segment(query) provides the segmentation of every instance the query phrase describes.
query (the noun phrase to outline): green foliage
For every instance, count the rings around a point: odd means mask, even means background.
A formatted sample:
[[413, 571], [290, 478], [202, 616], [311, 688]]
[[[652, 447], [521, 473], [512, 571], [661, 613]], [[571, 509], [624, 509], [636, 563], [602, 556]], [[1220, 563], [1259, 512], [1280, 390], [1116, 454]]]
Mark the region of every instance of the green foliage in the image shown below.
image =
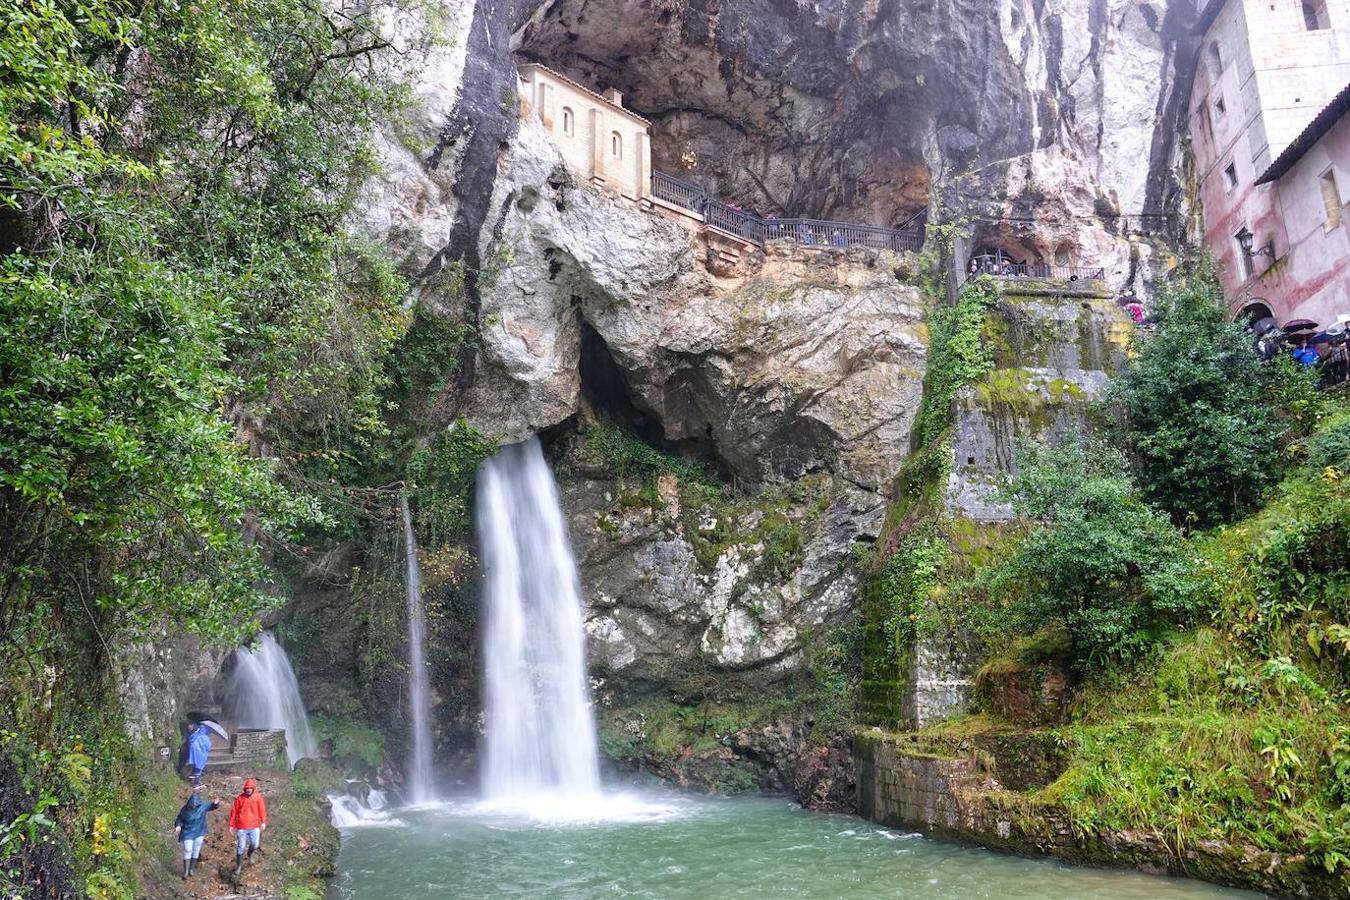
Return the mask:
[[1201, 840], [1221, 840], [1289, 853], [1307, 853], [1328, 872], [1350, 873], [1343, 848], [1350, 845], [1350, 804], [1346, 804], [1345, 707], [1288, 660], [1254, 661], [1214, 631], [1202, 630], [1166, 648], [1154, 669], [1103, 669], [1092, 672], [1079, 703], [1080, 720], [1060, 731], [1071, 758], [1070, 768], [1047, 793], [1065, 802], [1080, 829], [1136, 829], [1158, 835], [1178, 857]]
[[411, 486], [410, 496], [414, 509], [419, 543], [429, 548], [443, 547], [461, 539], [470, 526], [470, 501], [476, 473], [482, 461], [496, 452], [498, 444], [461, 420], [453, 427], [439, 433], [430, 445], [416, 452], [407, 466], [407, 476]]
[[1291, 657], [1304, 666], [1321, 670], [1329, 681], [1343, 690], [1350, 687], [1350, 505], [1346, 501], [1350, 478], [1324, 454], [1341, 440], [1346, 418], [1333, 416], [1309, 441], [1309, 464], [1290, 473], [1269, 503], [1254, 516], [1196, 542], [1210, 562], [1216, 584], [1222, 590], [1222, 615], [1232, 633], [1256, 652], [1267, 658]]
[[637, 477], [651, 481], [660, 476], [673, 474], [682, 481], [712, 487], [716, 484], [707, 469], [697, 463], [665, 453], [661, 451], [614, 424], [605, 422], [584, 430], [585, 450], [589, 456], [605, 465], [618, 477]]
[[950, 549], [946, 541], [937, 536], [929, 529], [913, 531], [906, 535], [874, 579], [874, 587], [885, 612], [884, 627], [888, 640], [888, 652], [894, 659], [903, 655], [916, 638], [930, 629], [933, 623], [930, 603], [938, 582], [939, 571], [950, 556]]
[[915, 442], [918, 447], [930, 446], [940, 440], [952, 423], [952, 405], [959, 390], [987, 375], [993, 363], [992, 347], [985, 338], [986, 317], [997, 302], [997, 288], [989, 277], [982, 277], [965, 285], [954, 306], [936, 305], [928, 312], [929, 346], [929, 363], [925, 376], [923, 402], [915, 423]]
[[[66, 604], [105, 641], [169, 618], [204, 636], [232, 641], [256, 627], [256, 615], [273, 602], [255, 586], [264, 580], [257, 537], [286, 543], [301, 525], [323, 524], [319, 506], [238, 441], [276, 439], [283, 456], [300, 449], [290, 424], [309, 421], [316, 453], [331, 453], [343, 433], [377, 430], [378, 357], [403, 327], [402, 282], [379, 256], [347, 236], [342, 224], [373, 161], [364, 135], [398, 101], [392, 75], [369, 62], [381, 42], [366, 16], [336, 20], [293, 0], [253, 0], [228, 7], [152, 4], [137, 11], [114, 3], [6, 5], [0, 107], [7, 111], [0, 164], [11, 250], [0, 262], [4, 399], [0, 409], [0, 487], [11, 544], [4, 593], [12, 616], [44, 618]], [[116, 81], [134, 41], [138, 62]], [[9, 642], [41, 654], [47, 644]], [[12, 617], [6, 635], [23, 635]], [[259, 433], [265, 415], [274, 434]]]
[[372, 772], [385, 762], [386, 742], [384, 734], [363, 720], [346, 717], [332, 717], [318, 715], [310, 717], [316, 740], [332, 742], [332, 758], [349, 772]]
[[[392, 400], [403, 407], [405, 416], [411, 418], [425, 411], [424, 405], [434, 405], [448, 386], [448, 379], [455, 370], [460, 355], [476, 341], [477, 331], [473, 323], [460, 321], [419, 309], [415, 314], [408, 330], [399, 340], [388, 357], [389, 393]], [[456, 262], [437, 275], [438, 289], [445, 302], [452, 305], [462, 303], [464, 288], [462, 266]]]
[[1350, 473], [1350, 412], [1342, 411], [1328, 418], [1319, 430], [1305, 442], [1306, 464], [1318, 473], [1324, 473], [1329, 469], [1335, 469], [1343, 474]]
[[280, 556], [306, 530], [330, 528], [341, 468], [385, 436], [380, 403], [389, 390], [384, 355], [406, 326], [405, 285], [385, 256], [349, 234], [354, 198], [375, 167], [369, 134], [399, 108], [418, 47], [384, 55], [382, 4], [339, 10], [296, 0], [244, 0], [230, 4], [124, 3], [113, 0], [0, 0], [0, 319], [0, 645], [0, 690], [11, 703], [7, 754], [18, 761], [40, 806], [49, 795], [58, 803], [24, 815], [54, 817], [91, 896], [131, 896], [145, 829], [134, 793], [137, 776], [121, 739], [107, 678], [114, 647], [155, 641], [167, 625], [226, 645], [256, 629], [260, 613], [279, 601], [262, 588], [275, 580], [265, 561]]
[[1164, 516], [1139, 499], [1122, 455], [1102, 446], [1070, 441], [1059, 447], [1031, 445], [1019, 452], [1017, 473], [1002, 492], [1017, 513], [1040, 523], [1008, 558], [983, 575], [984, 586], [1003, 603], [1010, 620], [1027, 632], [1046, 622], [1062, 622], [1068, 630], [1079, 663], [1106, 658], [1129, 658], [1148, 651], [1173, 627], [1189, 623], [1208, 607], [1209, 597], [1195, 570], [1199, 559], [1188, 551], [1181, 535]]
[[856, 616], [822, 634], [804, 630], [802, 640], [806, 656], [806, 668], [813, 681], [813, 689], [802, 698], [813, 714], [813, 736], [820, 744], [850, 734], [858, 725], [858, 706], [865, 640], [865, 633], [860, 616]]
[[1284, 357], [1264, 364], [1253, 351], [1251, 336], [1241, 324], [1227, 321], [1221, 288], [1209, 265], [1196, 264], [1165, 282], [1157, 302], [1158, 327], [1139, 341], [1133, 363], [1112, 383], [1108, 399], [1122, 411], [1117, 437], [1137, 463], [1144, 497], [1168, 512], [1178, 524], [1203, 528], [1232, 520], [1257, 506], [1281, 476], [1282, 448], [1315, 418], [1312, 377]]
[[333, 767], [322, 761], [307, 760], [296, 766], [290, 774], [286, 784], [286, 789], [290, 796], [303, 801], [312, 801], [343, 785], [343, 778]]

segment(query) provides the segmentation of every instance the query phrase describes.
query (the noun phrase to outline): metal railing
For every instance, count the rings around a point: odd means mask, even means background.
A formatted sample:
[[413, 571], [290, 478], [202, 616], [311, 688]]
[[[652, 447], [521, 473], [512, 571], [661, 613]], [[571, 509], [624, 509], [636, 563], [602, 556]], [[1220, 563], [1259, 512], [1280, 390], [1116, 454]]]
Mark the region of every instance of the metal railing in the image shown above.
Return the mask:
[[1006, 260], [988, 262], [979, 262], [970, 269], [969, 276], [989, 275], [996, 278], [1036, 278], [1072, 281], [1089, 280], [1104, 280], [1105, 276], [1104, 267], [1093, 267], [1016, 263]]
[[708, 199], [708, 195], [701, 187], [658, 171], [652, 170], [652, 195], [666, 202], [701, 213]]
[[658, 199], [697, 213], [708, 226], [762, 246], [771, 241], [789, 241], [804, 246], [827, 248], [863, 247], [868, 249], [918, 252], [924, 243], [924, 229], [903, 230], [833, 221], [804, 218], [764, 218], [713, 198], [701, 187], [658, 171], [652, 171], [652, 195]]

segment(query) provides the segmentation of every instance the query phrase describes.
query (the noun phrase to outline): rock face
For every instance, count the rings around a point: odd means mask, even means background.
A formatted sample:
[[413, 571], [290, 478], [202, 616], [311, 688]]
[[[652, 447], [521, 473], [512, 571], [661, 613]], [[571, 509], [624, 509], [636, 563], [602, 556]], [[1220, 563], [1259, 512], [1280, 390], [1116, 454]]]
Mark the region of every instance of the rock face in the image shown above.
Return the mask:
[[[433, 52], [410, 115], [381, 136], [385, 170], [371, 185], [363, 227], [393, 249], [422, 312], [471, 326], [476, 338], [446, 357], [447, 387], [428, 409], [427, 434], [459, 417], [505, 443], [541, 432], [552, 442], [588, 599], [588, 633], [597, 675], [608, 684], [678, 692], [690, 679], [760, 685], [801, 675], [812, 636], [848, 618], [857, 603], [852, 548], [878, 533], [883, 489], [908, 454], [927, 355], [913, 260], [844, 250], [717, 247], [686, 225], [575, 182], [541, 127], [517, 117], [514, 59], [534, 58], [595, 88], [616, 87], [653, 125], [654, 164], [757, 211], [897, 225], [918, 214], [956, 226], [947, 262], [960, 270], [968, 253], [990, 249], [1042, 264], [1103, 266], [1111, 291], [1145, 290], [1159, 242], [1178, 232], [1177, 125], [1191, 52], [1187, 32], [1193, 0], [941, 0], [921, 6], [899, 0], [836, 0], [808, 5], [749, 0], [503, 0], [448, 0], [443, 23], [463, 38]], [[1097, 392], [1101, 367], [1092, 347], [1068, 336], [1077, 358], [1001, 360], [999, 378], [961, 398], [947, 505], [964, 519], [985, 524], [1007, 516], [988, 496], [988, 482], [1008, 466], [1010, 436], [1023, 428], [1006, 395], [1035, 399], [1036, 428], [1063, 429], [1074, 417], [1053, 413]], [[725, 482], [749, 488], [744, 500], [714, 499], [663, 479], [658, 489], [595, 465], [567, 443], [603, 419], [669, 453], [698, 460]], [[911, 701], [941, 714], [960, 705], [968, 680], [959, 660], [937, 646], [918, 654]], [[1011, 347], [1024, 323], [1066, 334], [1083, 323], [1075, 298], [1062, 305], [1031, 299], [1009, 325]], [[731, 754], [750, 760], [757, 752], [749, 741]]]
[[708, 680], [731, 693], [785, 679], [802, 669], [805, 637], [835, 627], [852, 611], [857, 577], [853, 547], [874, 539], [880, 527], [882, 498], [821, 475], [798, 482], [791, 491], [766, 491], [752, 498], [691, 503], [672, 477], [664, 480], [665, 489], [649, 500], [639, 495], [641, 481], [617, 481], [563, 465], [562, 495], [582, 576], [591, 674], [630, 694], [636, 688]]
[[975, 246], [998, 247], [1044, 263], [1105, 265], [1116, 288], [1134, 284], [1147, 268], [1151, 235], [1175, 232], [1178, 186], [1171, 174], [1191, 52], [1187, 30], [1195, 11], [1190, 1], [1062, 0], [1058, 2], [941, 0], [918, 7], [898, 0], [847, 0], [806, 6], [750, 0], [632, 4], [614, 0], [557, 0], [543, 5], [521, 30], [521, 51], [592, 84], [616, 86], [653, 124], [654, 166], [698, 181], [759, 211], [846, 218], [891, 226], [926, 208], [939, 219], [968, 218]]
[[693, 448], [736, 477], [753, 482], [786, 480], [828, 465], [867, 488], [882, 484], [908, 450], [910, 425], [918, 406], [926, 351], [917, 290], [896, 280], [897, 257], [856, 251], [754, 250], [733, 272], [719, 277], [702, 263], [710, 249], [695, 235], [658, 214], [639, 210], [574, 183], [540, 126], [526, 121], [517, 134], [517, 152], [505, 166], [491, 206], [504, 212], [493, 228], [499, 242], [495, 265], [480, 279], [482, 336], [464, 409], [473, 424], [512, 441], [556, 424], [575, 414], [585, 387], [614, 415], [638, 416], [653, 424], [664, 441]]

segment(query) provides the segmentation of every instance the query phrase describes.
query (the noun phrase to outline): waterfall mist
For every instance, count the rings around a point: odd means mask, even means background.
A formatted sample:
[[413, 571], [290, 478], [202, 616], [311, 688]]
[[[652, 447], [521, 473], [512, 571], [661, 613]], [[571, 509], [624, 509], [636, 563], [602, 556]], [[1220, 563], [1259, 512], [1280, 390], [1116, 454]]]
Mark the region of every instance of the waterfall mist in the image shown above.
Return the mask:
[[537, 439], [505, 448], [482, 465], [477, 488], [477, 534], [484, 571], [485, 730], [483, 772], [483, 791], [489, 801], [519, 801], [542, 795], [599, 795], [599, 776], [596, 731], [590, 707], [578, 576], [561, 510], [558, 491]]
[[432, 739], [430, 721], [430, 684], [425, 659], [425, 623], [416, 540], [410, 509], [405, 495], [400, 495], [400, 510], [403, 522], [405, 545], [408, 630], [409, 693], [412, 750], [408, 765], [408, 799], [415, 804], [423, 804], [434, 800], [431, 769]]
[[297, 680], [285, 651], [270, 632], [264, 632], [253, 650], [235, 650], [233, 670], [225, 688], [224, 705], [226, 714], [239, 728], [285, 729], [288, 761], [293, 766], [299, 759], [315, 756], [316, 744], [299, 691]]

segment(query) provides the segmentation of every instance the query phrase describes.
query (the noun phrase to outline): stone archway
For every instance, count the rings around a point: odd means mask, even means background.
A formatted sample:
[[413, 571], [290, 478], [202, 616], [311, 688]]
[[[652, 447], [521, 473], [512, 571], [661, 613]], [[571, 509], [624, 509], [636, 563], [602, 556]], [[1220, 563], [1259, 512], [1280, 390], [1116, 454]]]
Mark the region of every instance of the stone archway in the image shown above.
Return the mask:
[[1262, 298], [1252, 298], [1238, 310], [1233, 321], [1244, 322], [1249, 328], [1261, 319], [1274, 317], [1274, 313], [1269, 304]]

